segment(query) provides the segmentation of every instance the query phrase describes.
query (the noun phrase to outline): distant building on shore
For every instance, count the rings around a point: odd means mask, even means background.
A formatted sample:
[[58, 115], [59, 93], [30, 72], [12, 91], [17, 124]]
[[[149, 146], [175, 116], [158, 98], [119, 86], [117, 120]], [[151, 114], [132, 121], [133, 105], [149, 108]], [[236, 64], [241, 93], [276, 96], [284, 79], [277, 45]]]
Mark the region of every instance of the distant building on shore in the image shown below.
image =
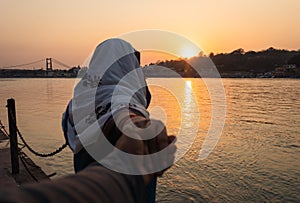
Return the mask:
[[294, 78], [299, 78], [300, 76], [300, 67], [296, 67], [296, 65], [292, 64], [289, 64], [285, 65], [281, 67], [277, 67], [275, 70], [274, 77], [279, 78], [287, 78], [285, 77]]

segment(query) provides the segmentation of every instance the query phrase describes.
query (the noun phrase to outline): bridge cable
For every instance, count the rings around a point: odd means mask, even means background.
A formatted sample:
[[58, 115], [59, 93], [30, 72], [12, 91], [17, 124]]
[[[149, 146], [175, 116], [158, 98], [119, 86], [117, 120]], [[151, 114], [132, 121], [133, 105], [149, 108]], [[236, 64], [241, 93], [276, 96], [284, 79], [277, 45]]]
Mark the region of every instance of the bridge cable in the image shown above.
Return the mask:
[[44, 61], [46, 59], [43, 59], [39, 60], [27, 63], [15, 65], [9, 66], [5, 66], [0, 69], [7, 69], [12, 68], [25, 66], [30, 65]]

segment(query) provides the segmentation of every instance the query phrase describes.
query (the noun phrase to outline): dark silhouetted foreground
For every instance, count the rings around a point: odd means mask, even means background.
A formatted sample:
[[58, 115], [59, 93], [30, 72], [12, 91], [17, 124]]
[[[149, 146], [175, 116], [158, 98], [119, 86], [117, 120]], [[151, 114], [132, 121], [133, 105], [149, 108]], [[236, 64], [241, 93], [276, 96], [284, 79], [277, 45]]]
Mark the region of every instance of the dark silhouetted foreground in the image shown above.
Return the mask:
[[107, 169], [101, 166], [91, 166], [76, 175], [71, 175], [51, 182], [47, 182], [36, 184], [30, 184], [22, 187], [18, 187], [2, 190], [0, 192], [0, 202], [31, 202], [29, 203], [41, 202], [45, 203], [50, 202], [73, 202], [71, 203], [80, 202], [121, 202], [125, 203], [144, 202], [145, 198], [144, 194], [145, 186], [142, 176], [136, 176], [120, 174]]

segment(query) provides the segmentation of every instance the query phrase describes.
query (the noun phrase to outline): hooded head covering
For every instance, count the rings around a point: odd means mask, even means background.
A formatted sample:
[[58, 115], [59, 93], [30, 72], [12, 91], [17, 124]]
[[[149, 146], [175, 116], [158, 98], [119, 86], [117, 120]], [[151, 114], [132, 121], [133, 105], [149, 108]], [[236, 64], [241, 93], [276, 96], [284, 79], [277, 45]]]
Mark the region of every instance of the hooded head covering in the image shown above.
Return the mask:
[[110, 39], [99, 44], [94, 52], [86, 72], [82, 78], [74, 88], [74, 94], [72, 99], [69, 103], [66, 111], [63, 115], [63, 129], [65, 137], [70, 147], [75, 154], [82, 149], [82, 143], [78, 140], [86, 140], [84, 145], [92, 144], [96, 140], [100, 133], [92, 127], [95, 123], [102, 129], [109, 118], [115, 113], [124, 108], [129, 108], [133, 110], [148, 119], [149, 115], [146, 109], [149, 105], [151, 96], [148, 90], [144, 75], [139, 64], [139, 53], [126, 41], [119, 39]]

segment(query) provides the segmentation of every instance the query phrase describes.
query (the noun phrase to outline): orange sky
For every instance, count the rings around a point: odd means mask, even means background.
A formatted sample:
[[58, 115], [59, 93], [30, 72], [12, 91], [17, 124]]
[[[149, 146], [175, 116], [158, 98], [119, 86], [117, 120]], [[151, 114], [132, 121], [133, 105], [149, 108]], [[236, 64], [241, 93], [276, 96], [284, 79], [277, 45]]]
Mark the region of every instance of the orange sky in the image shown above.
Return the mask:
[[75, 0], [54, 0], [50, 1], [32, 0], [21, 1], [17, 0], [2, 0], [0, 4], [0, 67], [33, 61], [48, 57], [53, 57], [69, 65], [80, 65], [100, 41], [132, 31], [147, 29], [159, 29], [174, 32], [185, 36], [194, 42], [206, 52], [228, 52], [241, 47], [246, 50], [259, 50], [271, 47], [298, 50], [300, 46], [300, 0], [205, 0], [187, 0], [183, 1], [165, 0], [112, 0], [108, 1], [96, 0], [79, 1]]

